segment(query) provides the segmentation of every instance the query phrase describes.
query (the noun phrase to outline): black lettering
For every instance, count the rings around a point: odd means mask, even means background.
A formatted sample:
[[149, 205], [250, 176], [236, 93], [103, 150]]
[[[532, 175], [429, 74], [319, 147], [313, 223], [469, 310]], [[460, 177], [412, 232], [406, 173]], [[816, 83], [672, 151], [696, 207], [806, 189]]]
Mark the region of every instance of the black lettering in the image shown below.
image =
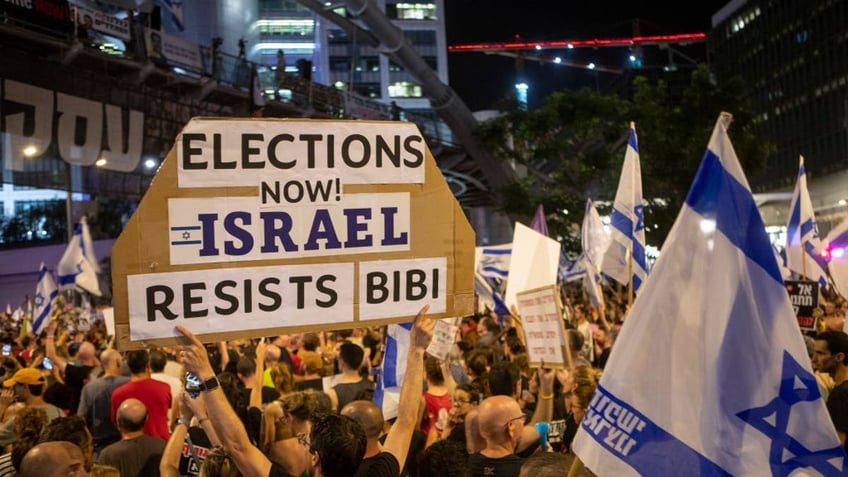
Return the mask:
[[377, 136], [376, 159], [376, 167], [383, 167], [383, 155], [385, 154], [389, 161], [396, 167], [400, 167], [401, 148], [400, 147], [400, 137], [396, 135], [394, 138], [394, 147], [392, 148], [388, 143], [385, 138], [381, 136]]
[[401, 298], [400, 295], [400, 286], [401, 282], [400, 275], [400, 271], [393, 271], [393, 302], [399, 302]]
[[433, 273], [432, 296], [433, 300], [438, 298], [439, 288], [439, 269], [435, 268], [434, 268], [432, 272]]
[[253, 312], [252, 311], [253, 302], [252, 297], [252, 280], [246, 279], [244, 282], [244, 313], [248, 314]]
[[261, 203], [267, 205], [269, 196], [271, 200], [275, 203], [280, 204], [280, 185], [279, 181], [274, 181], [273, 188], [266, 182], [264, 181], [260, 183]]
[[[165, 319], [170, 320], [176, 319], [178, 315], [174, 313], [168, 308], [174, 300], [174, 292], [170, 287], [163, 285], [154, 285], [147, 288], [146, 291], [147, 318], [148, 322], [152, 322], [156, 320], [156, 311], [160, 312]], [[157, 293], [161, 293], [163, 298], [163, 302], [157, 302]]]
[[[367, 138], [359, 134], [354, 134], [345, 138], [342, 144], [342, 159], [346, 165], [352, 168], [360, 168], [365, 166], [368, 164], [371, 154], [371, 148]], [[350, 150], [354, 141], [361, 143], [362, 147], [362, 156], [358, 161], [351, 157]]]
[[404, 165], [411, 168], [415, 168], [421, 166], [424, 160], [424, 154], [420, 149], [413, 146], [413, 143], [419, 143], [423, 142], [423, 138], [419, 136], [409, 136], [404, 141], [404, 148], [415, 160], [404, 159]]
[[292, 142], [294, 141], [294, 137], [289, 134], [280, 134], [271, 139], [268, 144], [268, 161], [275, 167], [279, 169], [292, 169], [296, 164], [296, 160], [289, 161], [287, 162], [279, 160], [277, 156], [276, 149], [278, 144], [283, 141]]
[[337, 292], [332, 288], [325, 286], [325, 282], [335, 282], [337, 278], [333, 275], [321, 275], [316, 282], [317, 290], [327, 296], [327, 300], [316, 300], [317, 305], [322, 308], [329, 308], [333, 306], [337, 303], [338, 297]]
[[183, 170], [202, 170], [207, 168], [207, 164], [205, 161], [199, 162], [192, 162], [191, 157], [197, 155], [201, 155], [203, 151], [202, 147], [191, 147], [191, 142], [196, 140], [199, 141], [206, 141], [206, 135], [202, 133], [186, 133], [182, 135], [182, 166]]
[[236, 169], [237, 165], [237, 161], [225, 162], [222, 157], [221, 136], [220, 132], [213, 134], [213, 168], [217, 170], [229, 170]]
[[[284, 185], [283, 190], [283, 195], [286, 201], [290, 203], [295, 203], [299, 202], [303, 199], [304, 193], [303, 185], [298, 181], [289, 181]], [[294, 188], [294, 193], [289, 192]]]
[[187, 283], [183, 284], [183, 315], [185, 319], [203, 317], [208, 315], [208, 309], [202, 309], [196, 310], [192, 308], [192, 305], [203, 303], [203, 296], [193, 296], [192, 291], [201, 291], [206, 289], [206, 283], [198, 282], [196, 283]]
[[406, 298], [409, 300], [419, 300], [424, 298], [427, 294], [426, 280], [427, 278], [426, 273], [422, 270], [415, 269], [406, 271]]
[[242, 169], [263, 169], [265, 166], [265, 162], [261, 160], [258, 162], [250, 162], [250, 156], [260, 154], [261, 150], [257, 147], [250, 147], [250, 141], [262, 141], [265, 137], [261, 134], [243, 134], [242, 137], [241, 151], [242, 155]]
[[220, 315], [226, 316], [235, 313], [238, 309], [238, 303], [239, 305], [238, 298], [225, 292], [224, 288], [235, 288], [237, 284], [235, 281], [229, 280], [224, 280], [216, 285], [214, 292], [217, 299], [228, 302], [231, 306], [228, 308], [215, 307], [215, 312]]
[[289, 278], [289, 282], [297, 284], [297, 303], [296, 305], [297, 309], [303, 309], [305, 306], [305, 284], [312, 282], [312, 277], [308, 276], [294, 276]]
[[273, 302], [269, 305], [259, 303], [258, 308], [263, 311], [268, 312], [274, 311], [279, 309], [282, 303], [281, 295], [278, 293], [268, 288], [269, 284], [280, 285], [280, 280], [274, 277], [270, 277], [262, 280], [259, 284], [259, 294], [264, 297], [270, 298]]
[[315, 168], [316, 148], [315, 143], [322, 140], [323, 136], [319, 134], [303, 134], [299, 136], [300, 140], [307, 142], [307, 167], [311, 169]]
[[380, 272], [371, 272], [366, 275], [366, 282], [367, 286], [366, 291], [366, 302], [369, 304], [379, 304], [384, 302], [388, 297], [388, 289], [385, 287], [388, 280], [387, 274]]

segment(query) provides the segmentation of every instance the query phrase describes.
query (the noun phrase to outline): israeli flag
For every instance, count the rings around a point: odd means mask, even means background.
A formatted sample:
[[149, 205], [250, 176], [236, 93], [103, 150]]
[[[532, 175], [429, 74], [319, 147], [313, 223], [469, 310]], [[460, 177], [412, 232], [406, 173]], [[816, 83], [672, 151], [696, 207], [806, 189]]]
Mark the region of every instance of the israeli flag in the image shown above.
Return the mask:
[[40, 267], [38, 280], [35, 294], [32, 326], [32, 330], [36, 335], [40, 333], [49, 322], [52, 313], [54, 301], [58, 294], [58, 288], [51, 272], [48, 271], [43, 261]]
[[822, 287], [827, 286], [827, 264], [824, 258], [819, 255], [819, 249], [821, 245], [813, 209], [808, 190], [803, 155], [800, 159], [799, 172], [790, 207], [790, 214], [787, 226], [787, 239], [786, 246], [787, 268], [812, 280], [819, 282]]
[[[623, 284], [633, 283], [633, 291], [637, 291], [647, 276], [647, 265], [645, 249], [644, 215], [643, 213], [641, 175], [638, 144], [635, 129], [635, 124], [631, 122], [628, 142], [621, 174], [611, 216], [611, 242], [604, 257], [601, 268], [603, 272]], [[632, 253], [632, 276], [627, 275], [630, 268], [629, 257]]]
[[84, 218], [76, 228], [73, 236], [57, 266], [58, 284], [62, 290], [78, 286], [92, 294], [97, 296], [101, 295], [98, 278], [95, 269], [90, 260], [93, 255], [91, 251], [87, 251], [83, 245], [83, 227], [88, 228]]
[[598, 475], [635, 476], [679, 476], [846, 475], [845, 456], [818, 389], [803, 340], [755, 202], [726, 132], [731, 116], [724, 112], [718, 119], [707, 150], [684, 205], [668, 237], [662, 253], [620, 333], [613, 352], [573, 443], [574, 450], [587, 467]]
[[512, 243], [493, 246], [476, 247], [477, 265], [477, 272], [488, 278], [495, 278], [503, 280], [507, 279], [509, 272], [510, 263], [512, 248]]
[[376, 385], [373, 401], [382, 411], [385, 420], [397, 417], [400, 394], [403, 383], [409, 349], [410, 333], [414, 323], [390, 324], [387, 328], [387, 335], [380, 375]]

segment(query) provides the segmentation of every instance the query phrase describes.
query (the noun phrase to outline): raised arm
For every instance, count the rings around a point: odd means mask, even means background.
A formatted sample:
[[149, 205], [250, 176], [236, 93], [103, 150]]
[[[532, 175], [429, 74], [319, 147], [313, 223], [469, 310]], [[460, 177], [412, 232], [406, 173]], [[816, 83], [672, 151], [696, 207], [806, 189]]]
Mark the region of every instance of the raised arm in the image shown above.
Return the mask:
[[[232, 458], [242, 475], [246, 477], [267, 477], [272, 467], [271, 461], [257, 448], [251, 444], [243, 424], [232, 408], [219, 385], [213, 389], [204, 392], [204, 398], [209, 416], [214, 416], [213, 426], [226, 453]], [[185, 327], [178, 325], [175, 330], [186, 338], [185, 343], [181, 348], [180, 354], [182, 363], [186, 370], [196, 375], [203, 383], [215, 377], [207, 353], [201, 342]]]
[[550, 369], [540, 368], [538, 372], [540, 386], [536, 408], [531, 420], [523, 429], [520, 443], [516, 451], [520, 452], [539, 440], [540, 436], [534, 427], [537, 422], [548, 422], [552, 419], [554, 394], [553, 387], [553, 381], [555, 378], [555, 371]]
[[404, 380], [399, 398], [398, 417], [388, 434], [382, 451], [390, 453], [397, 459], [399, 466], [403, 467], [407, 457], [413, 432], [417, 425], [417, 420], [419, 413], [419, 406], [423, 390], [423, 382], [424, 378], [423, 363], [424, 353], [430, 342], [434, 325], [432, 320], [424, 316], [429, 309], [429, 305], [425, 305], [415, 317], [414, 325], [410, 333], [410, 344]]
[[57, 321], [51, 321], [48, 325], [46, 330], [45, 349], [45, 356], [50, 359], [53, 364], [54, 373], [62, 382], [67, 361], [65, 359], [57, 355], [55, 345], [55, 335], [57, 328]]

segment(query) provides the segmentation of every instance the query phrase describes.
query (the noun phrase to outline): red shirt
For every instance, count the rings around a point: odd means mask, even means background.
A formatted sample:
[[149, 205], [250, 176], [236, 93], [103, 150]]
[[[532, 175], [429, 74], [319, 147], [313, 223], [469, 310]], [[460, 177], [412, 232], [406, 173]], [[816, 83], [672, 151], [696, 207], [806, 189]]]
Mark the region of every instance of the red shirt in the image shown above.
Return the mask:
[[148, 378], [140, 380], [131, 381], [115, 389], [112, 395], [111, 415], [112, 421], [116, 423], [116, 412], [121, 403], [128, 398], [135, 398], [142, 402], [147, 409], [148, 417], [144, 427], [144, 433], [150, 436], [160, 438], [167, 441], [170, 437], [168, 421], [168, 412], [172, 403], [172, 398], [170, 388], [168, 384]]
[[449, 392], [441, 396], [436, 396], [427, 392], [422, 393], [426, 403], [426, 408], [424, 416], [423, 416], [420, 428], [427, 436], [430, 430], [438, 421], [440, 410], [450, 411], [452, 404], [451, 398]]

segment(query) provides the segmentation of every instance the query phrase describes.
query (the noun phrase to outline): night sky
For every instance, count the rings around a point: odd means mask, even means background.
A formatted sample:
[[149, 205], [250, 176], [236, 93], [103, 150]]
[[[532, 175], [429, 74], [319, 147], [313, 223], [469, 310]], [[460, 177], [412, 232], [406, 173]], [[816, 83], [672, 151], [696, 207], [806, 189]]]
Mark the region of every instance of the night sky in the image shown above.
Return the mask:
[[[630, 2], [589, 1], [581, 2], [538, 0], [445, 0], [448, 44], [505, 41], [515, 40], [515, 34], [528, 41], [632, 37], [633, 18], [638, 18], [642, 35], [709, 32], [711, 16], [725, 5], [726, 1], [705, 0], [700, 2]], [[615, 81], [617, 75], [594, 72], [566, 66], [525, 61], [520, 75], [514, 58], [478, 53], [449, 53], [450, 85], [473, 111], [491, 108], [497, 100], [511, 93], [518, 76], [530, 85], [530, 107], [538, 106], [551, 92], [567, 88], [591, 87], [603, 91], [607, 85]], [[628, 50], [620, 48], [606, 48], [597, 50], [587, 49], [563, 51], [561, 56], [576, 61], [590, 61], [613, 67], [628, 67]]]

